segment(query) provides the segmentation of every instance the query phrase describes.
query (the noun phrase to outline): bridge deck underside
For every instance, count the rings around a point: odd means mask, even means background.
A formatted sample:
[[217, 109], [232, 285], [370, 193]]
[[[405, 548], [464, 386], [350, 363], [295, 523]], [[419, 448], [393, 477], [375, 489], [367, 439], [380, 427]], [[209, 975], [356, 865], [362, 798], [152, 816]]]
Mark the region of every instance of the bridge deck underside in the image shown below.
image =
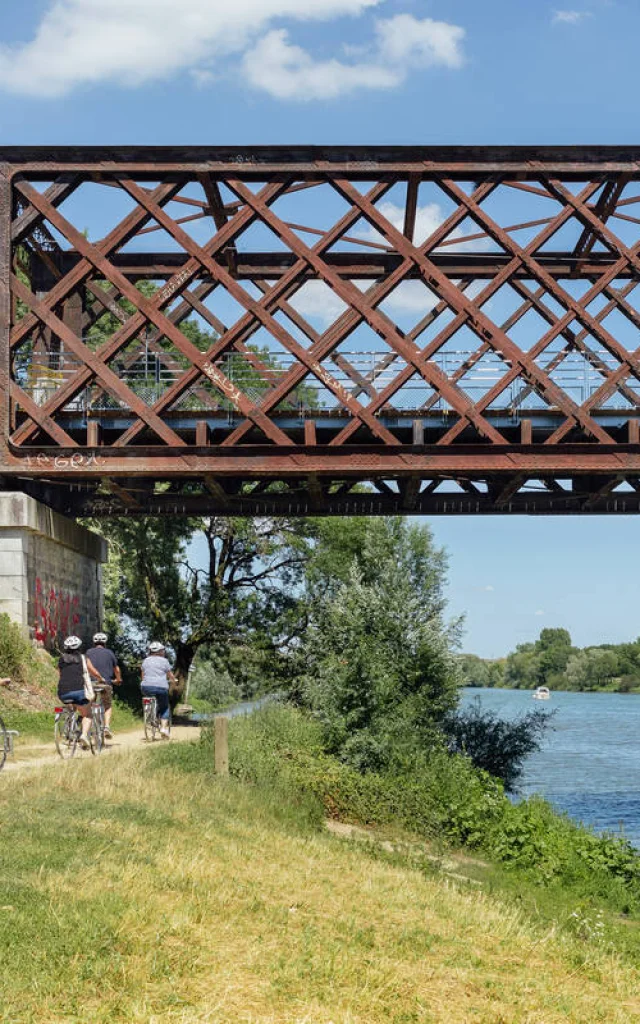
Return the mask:
[[68, 514], [348, 514], [619, 513], [640, 511], [640, 148], [285, 148], [172, 150], [11, 149], [0, 152], [0, 485], [24, 490]]

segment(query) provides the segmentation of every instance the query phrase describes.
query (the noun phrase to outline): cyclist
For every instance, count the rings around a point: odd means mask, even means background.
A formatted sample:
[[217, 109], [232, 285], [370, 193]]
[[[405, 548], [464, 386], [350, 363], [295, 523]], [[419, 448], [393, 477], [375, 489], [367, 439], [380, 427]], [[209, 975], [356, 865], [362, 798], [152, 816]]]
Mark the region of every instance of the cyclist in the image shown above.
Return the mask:
[[80, 653], [83, 641], [78, 637], [73, 635], [66, 638], [63, 643], [63, 653], [58, 661], [59, 674], [58, 695], [61, 701], [66, 704], [73, 704], [82, 718], [82, 734], [79, 742], [83, 749], [89, 749], [89, 741], [88, 736], [92, 722], [90, 703], [85, 696], [84, 687], [84, 664], [85, 660], [89, 674], [94, 677], [97, 681], [102, 682], [102, 677], [91, 661]]
[[141, 688], [143, 696], [155, 697], [157, 701], [158, 716], [161, 722], [160, 733], [163, 738], [169, 739], [169, 683], [175, 684], [177, 681], [171, 670], [171, 666], [165, 655], [165, 648], [163, 644], [157, 641], [152, 641], [148, 648], [148, 656], [143, 660], [141, 668]]
[[113, 685], [119, 686], [122, 682], [121, 671], [114, 653], [106, 646], [108, 638], [104, 632], [98, 632], [93, 637], [93, 647], [88, 650], [86, 656], [100, 673], [105, 683], [105, 688], [102, 693], [102, 700], [104, 709], [105, 727], [105, 737], [109, 739], [114, 738], [110, 728], [112, 713]]

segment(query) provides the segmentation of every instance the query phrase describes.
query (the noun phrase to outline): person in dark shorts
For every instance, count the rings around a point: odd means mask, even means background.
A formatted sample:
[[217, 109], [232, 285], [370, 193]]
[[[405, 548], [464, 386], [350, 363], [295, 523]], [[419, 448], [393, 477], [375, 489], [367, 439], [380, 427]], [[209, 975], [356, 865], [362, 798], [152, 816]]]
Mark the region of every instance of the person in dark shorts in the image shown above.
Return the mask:
[[100, 673], [106, 685], [102, 693], [102, 701], [105, 712], [105, 738], [113, 739], [111, 728], [113, 689], [114, 684], [118, 686], [122, 683], [121, 671], [114, 653], [106, 646], [108, 638], [105, 633], [99, 632], [93, 636], [93, 647], [88, 650], [87, 656], [95, 667]]
[[163, 738], [169, 739], [169, 683], [175, 683], [176, 679], [171, 670], [171, 666], [165, 655], [165, 649], [163, 644], [157, 641], [152, 641], [148, 647], [149, 655], [142, 661], [141, 672], [141, 688], [143, 696], [151, 696], [156, 698], [158, 716], [161, 720], [160, 733]]
[[69, 636], [63, 642], [63, 652], [58, 663], [59, 674], [58, 695], [62, 703], [73, 704], [82, 717], [82, 731], [80, 744], [83, 749], [89, 749], [88, 735], [91, 725], [91, 710], [90, 703], [85, 696], [84, 687], [84, 664], [85, 660], [89, 674], [99, 682], [102, 682], [102, 677], [91, 661], [79, 652], [83, 642], [76, 636]]

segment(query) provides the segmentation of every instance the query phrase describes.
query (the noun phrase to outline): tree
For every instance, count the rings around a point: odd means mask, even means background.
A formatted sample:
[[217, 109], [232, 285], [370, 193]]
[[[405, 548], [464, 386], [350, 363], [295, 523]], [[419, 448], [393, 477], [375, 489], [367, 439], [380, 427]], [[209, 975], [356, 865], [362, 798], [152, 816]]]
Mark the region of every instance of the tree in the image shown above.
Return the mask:
[[550, 685], [564, 672], [573, 650], [571, 636], [565, 628], [546, 628], [541, 631], [540, 636], [536, 644], [536, 648], [539, 654], [539, 685]]
[[[308, 520], [280, 518], [260, 519], [213, 517], [205, 519], [128, 517], [101, 521], [94, 524], [108, 539], [118, 569], [107, 597], [109, 614], [129, 621], [139, 651], [151, 637], [163, 639], [175, 652], [175, 671], [179, 682], [174, 698], [183, 693], [189, 669], [197, 652], [206, 646], [219, 659], [228, 659], [233, 648], [249, 644], [262, 650], [266, 658], [279, 659], [304, 626], [298, 595], [308, 557], [310, 526]], [[198, 555], [191, 541], [201, 535], [204, 554]]]
[[575, 653], [571, 657], [566, 668], [566, 679], [568, 688], [574, 690], [594, 690], [603, 688], [613, 678], [618, 674], [618, 659], [614, 650], [588, 648]]
[[509, 654], [506, 661], [505, 676], [505, 686], [512, 688], [532, 689], [539, 685], [540, 673], [540, 655], [534, 643], [518, 644], [515, 651]]
[[557, 686], [565, 670], [570, 657], [574, 650], [569, 632], [563, 628], [544, 628], [537, 641], [518, 645], [507, 657], [504, 680], [506, 685], [513, 688], [533, 689], [540, 685]]
[[503, 660], [487, 660], [472, 654], [464, 654], [459, 656], [459, 667], [461, 675], [462, 685], [472, 687], [482, 687], [490, 688], [504, 686], [504, 676], [505, 666]]
[[472, 687], [487, 687], [490, 685], [489, 680], [489, 674], [487, 662], [478, 656], [471, 654], [464, 654], [459, 656], [459, 667], [462, 685]]
[[[399, 518], [364, 521], [367, 525], [353, 528], [344, 521], [337, 526], [321, 525], [308, 571], [311, 596], [310, 623], [303, 645], [307, 663], [302, 696], [323, 726], [327, 748], [362, 770], [383, 769], [436, 742], [438, 724], [456, 704], [459, 679], [453, 650], [458, 640], [459, 623], [447, 625], [443, 622], [445, 553], [435, 548], [430, 531]], [[352, 553], [350, 562], [342, 557], [345, 551]]]

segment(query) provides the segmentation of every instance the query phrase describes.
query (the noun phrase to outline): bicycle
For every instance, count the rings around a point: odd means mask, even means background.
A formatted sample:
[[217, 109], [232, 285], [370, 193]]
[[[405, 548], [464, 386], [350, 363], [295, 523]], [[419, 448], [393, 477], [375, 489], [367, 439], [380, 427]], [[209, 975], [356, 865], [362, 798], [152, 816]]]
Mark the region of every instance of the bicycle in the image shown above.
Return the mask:
[[90, 732], [96, 748], [95, 752], [99, 754], [104, 747], [105, 741], [105, 718], [104, 707], [102, 701], [102, 694], [107, 687], [94, 684], [95, 700], [91, 703], [92, 724]]
[[[20, 735], [18, 731], [7, 729], [4, 722], [0, 716], [0, 771], [4, 766], [8, 755], [13, 754], [13, 742], [15, 737]], [[0, 680], [0, 685], [8, 686], [10, 681], [7, 677]]]
[[[161, 720], [158, 716], [157, 711], [157, 699], [155, 696], [147, 697], [143, 696], [143, 711], [145, 738], [148, 742], [154, 742], [156, 738], [156, 734], [160, 734]], [[167, 725], [170, 731], [170, 718]]]
[[[74, 705], [69, 703], [54, 708], [54, 736], [56, 748], [61, 758], [66, 759], [74, 757], [79, 746], [82, 733], [82, 717]], [[101, 694], [105, 687], [93, 686], [97, 699], [91, 703], [91, 714], [92, 722], [87, 737], [91, 754], [95, 756], [102, 751], [104, 744], [104, 711]]]
[[2, 718], [0, 718], [0, 771], [4, 766], [7, 756], [10, 752], [10, 738]]
[[[79, 744], [82, 732], [82, 717], [73, 704], [66, 703], [54, 708], [54, 737], [56, 748], [61, 758], [66, 759], [72, 758], [75, 754]], [[91, 735], [88, 739], [92, 755], [94, 752]]]

